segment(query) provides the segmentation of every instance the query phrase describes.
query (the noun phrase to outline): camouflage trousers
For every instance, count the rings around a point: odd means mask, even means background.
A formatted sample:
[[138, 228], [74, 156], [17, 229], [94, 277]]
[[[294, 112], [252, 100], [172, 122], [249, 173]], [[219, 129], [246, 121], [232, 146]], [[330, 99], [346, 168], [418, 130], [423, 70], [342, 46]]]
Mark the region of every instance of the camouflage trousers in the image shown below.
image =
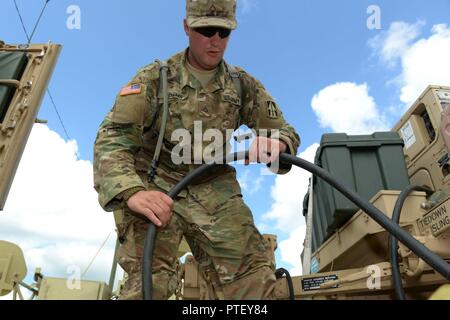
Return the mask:
[[[185, 237], [205, 279], [208, 279], [214, 292], [212, 296], [218, 299], [272, 299], [276, 281], [274, 260], [268, 255], [269, 245], [255, 226], [251, 212], [243, 200], [237, 180], [227, 182], [236, 184], [240, 191], [218, 201], [219, 205], [212, 207], [199, 199], [199, 191], [212, 186], [200, 185], [186, 192], [183, 197], [176, 199], [172, 218], [167, 228], [157, 230], [153, 260], [153, 299], [167, 299], [174, 294], [178, 284], [177, 268], [178, 262], [177, 252], [183, 236]], [[121, 299], [141, 299], [141, 273], [143, 249], [148, 223], [125, 211], [122, 222], [117, 224], [119, 236], [122, 240], [118, 255], [120, 265], [128, 275], [121, 294]], [[221, 195], [214, 195], [214, 189], [209, 191], [212, 201]]]

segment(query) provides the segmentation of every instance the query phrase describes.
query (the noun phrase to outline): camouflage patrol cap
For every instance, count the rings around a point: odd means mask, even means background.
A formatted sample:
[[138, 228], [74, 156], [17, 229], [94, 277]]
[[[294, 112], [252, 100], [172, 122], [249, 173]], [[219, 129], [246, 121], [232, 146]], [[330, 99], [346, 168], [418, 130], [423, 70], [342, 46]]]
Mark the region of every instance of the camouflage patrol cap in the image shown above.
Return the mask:
[[186, 0], [186, 15], [187, 25], [192, 28], [212, 26], [217, 27], [223, 27], [229, 29], [235, 29], [237, 26], [237, 22], [235, 17], [236, 11], [236, 0]]

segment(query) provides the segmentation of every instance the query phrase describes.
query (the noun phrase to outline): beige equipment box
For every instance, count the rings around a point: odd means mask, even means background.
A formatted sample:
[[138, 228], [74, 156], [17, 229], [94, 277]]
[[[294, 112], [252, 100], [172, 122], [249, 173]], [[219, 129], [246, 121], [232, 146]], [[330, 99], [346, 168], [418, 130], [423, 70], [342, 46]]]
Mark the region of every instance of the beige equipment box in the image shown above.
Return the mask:
[[98, 282], [81, 280], [80, 281], [71, 279], [53, 278], [45, 277], [42, 281], [40, 287], [38, 297], [39, 300], [108, 300], [111, 298], [112, 294], [111, 290], [107, 284], [102, 282]]
[[433, 190], [443, 190], [448, 193], [450, 189], [450, 167], [449, 163], [450, 129], [450, 119], [449, 115], [450, 111], [450, 87], [440, 86], [429, 86], [424, 92], [413, 104], [405, 114], [395, 126], [392, 130], [399, 133], [405, 142], [404, 151], [407, 166], [411, 184], [427, 186]]
[[[372, 264], [383, 262], [389, 260], [389, 254], [387, 246], [389, 233], [372, 219], [364, 211], [360, 210], [345, 224], [340, 228], [313, 254], [312, 259], [318, 266], [318, 272], [326, 272], [332, 270], [341, 270], [351, 268], [357, 268]], [[419, 230], [413, 230], [416, 221], [425, 214], [425, 210], [421, 209], [421, 204], [426, 202], [425, 193], [421, 192], [413, 192], [407, 199], [403, 207], [400, 225], [418, 235]], [[381, 211], [391, 218], [395, 203], [401, 191], [391, 191], [383, 190], [378, 193], [372, 198], [370, 202]]]
[[54, 44], [39, 44], [27, 46], [19, 45], [7, 45], [0, 40], [0, 178], [0, 210], [3, 210], [9, 190], [33, 125], [36, 121], [36, 117], [58, 57], [62, 46]]

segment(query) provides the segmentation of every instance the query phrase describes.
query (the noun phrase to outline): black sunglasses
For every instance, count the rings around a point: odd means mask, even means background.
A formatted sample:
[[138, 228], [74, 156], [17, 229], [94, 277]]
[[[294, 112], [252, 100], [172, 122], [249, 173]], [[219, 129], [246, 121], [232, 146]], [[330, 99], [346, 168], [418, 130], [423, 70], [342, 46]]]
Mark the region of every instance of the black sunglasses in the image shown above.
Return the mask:
[[195, 31], [199, 33], [208, 38], [214, 37], [213, 36], [218, 32], [221, 39], [227, 38], [230, 35], [231, 31], [230, 29], [219, 27], [201, 27], [197, 28], [194, 28]]

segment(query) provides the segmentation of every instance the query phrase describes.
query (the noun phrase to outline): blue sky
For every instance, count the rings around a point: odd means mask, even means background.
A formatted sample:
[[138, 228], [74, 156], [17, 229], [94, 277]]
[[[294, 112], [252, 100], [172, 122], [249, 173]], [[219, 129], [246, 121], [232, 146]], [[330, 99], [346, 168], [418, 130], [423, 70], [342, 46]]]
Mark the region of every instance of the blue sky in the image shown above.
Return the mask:
[[[297, 130], [303, 140], [299, 153], [311, 147], [304, 156], [314, 157], [314, 146], [324, 132], [343, 131], [354, 133], [370, 133], [374, 130], [391, 128], [411, 101], [417, 97], [425, 87], [413, 79], [415, 61], [425, 64], [429, 59], [419, 54], [434, 46], [447, 48], [450, 0], [434, 0], [430, 2], [414, 0], [380, 1], [350, 0], [333, 1], [263, 0], [238, 0], [238, 28], [233, 34], [225, 57], [228, 62], [242, 67], [261, 81], [278, 102], [286, 118]], [[77, 142], [79, 159], [92, 161], [93, 144], [98, 126], [112, 105], [117, 92], [134, 75], [138, 68], [159, 59], [166, 59], [187, 46], [187, 39], [182, 28], [185, 6], [184, 1], [176, 0], [153, 1], [51, 0], [32, 41], [40, 43], [50, 41], [64, 46], [50, 85], [50, 89], [71, 139]], [[237, 165], [240, 180], [244, 185], [244, 196], [263, 232], [278, 234], [279, 243], [290, 240], [297, 229], [286, 227], [292, 220], [297, 227], [303, 223], [300, 204], [306, 189], [307, 176], [277, 179], [273, 176], [260, 176], [260, 167], [254, 166], [249, 170]], [[0, 6], [0, 38], [8, 43], [22, 43], [26, 40], [12, 0], [3, 0]], [[17, 0], [28, 30], [32, 29], [44, 2], [39, 0]], [[65, 139], [65, 135], [47, 96], [39, 111], [39, 118], [49, 120], [48, 128]], [[445, 81], [449, 84], [449, 65], [444, 63], [422, 77], [424, 82]], [[81, 29], [69, 30], [65, 24], [70, 15], [66, 11], [70, 5], [78, 5], [81, 13]], [[371, 16], [366, 11], [371, 4], [379, 7], [381, 15], [381, 29], [369, 29], [366, 22]], [[294, 188], [292, 206], [283, 210], [279, 188]], [[291, 260], [277, 250], [279, 266], [295, 268]], [[299, 212], [285, 221], [277, 210]], [[289, 254], [300, 254], [299, 246]]]
[[[260, 79], [282, 107], [286, 117], [302, 135], [304, 145], [321, 138], [322, 130], [317, 130], [317, 120], [309, 108], [311, 99], [319, 90], [330, 84], [341, 81], [368, 82], [373, 95], [381, 106], [394, 103], [398, 95], [384, 85], [395, 74], [397, 70], [386, 70], [371, 58], [371, 49], [367, 44], [368, 39], [388, 28], [391, 22], [401, 20], [412, 24], [422, 19], [429, 25], [448, 22], [450, 1], [436, 0], [432, 4], [422, 1], [379, 1], [375, 3], [381, 8], [381, 30], [369, 30], [366, 25], [368, 7], [374, 1], [264, 1], [248, 0], [246, 6], [240, 3], [238, 11], [239, 27], [233, 34], [226, 57], [230, 63], [241, 66]], [[157, 58], [166, 58], [186, 47], [187, 39], [183, 31], [184, 4], [178, 0], [156, 1], [73, 1], [51, 0], [34, 38], [35, 42], [46, 42], [50, 40], [64, 46], [50, 87], [70, 136], [78, 141], [80, 156], [84, 159], [92, 159], [92, 145], [98, 125], [112, 104], [117, 92], [134, 74], [138, 68], [152, 62]], [[26, 41], [12, 1], [3, 1], [0, 16], [1, 37], [4, 41], [14, 43]], [[31, 0], [17, 0], [27, 28], [31, 29], [45, 1]], [[70, 30], [65, 26], [69, 15], [65, 10], [73, 3], [81, 8], [81, 30]], [[48, 99], [42, 106], [39, 116], [49, 120], [49, 127], [62, 134], [62, 130]]]

